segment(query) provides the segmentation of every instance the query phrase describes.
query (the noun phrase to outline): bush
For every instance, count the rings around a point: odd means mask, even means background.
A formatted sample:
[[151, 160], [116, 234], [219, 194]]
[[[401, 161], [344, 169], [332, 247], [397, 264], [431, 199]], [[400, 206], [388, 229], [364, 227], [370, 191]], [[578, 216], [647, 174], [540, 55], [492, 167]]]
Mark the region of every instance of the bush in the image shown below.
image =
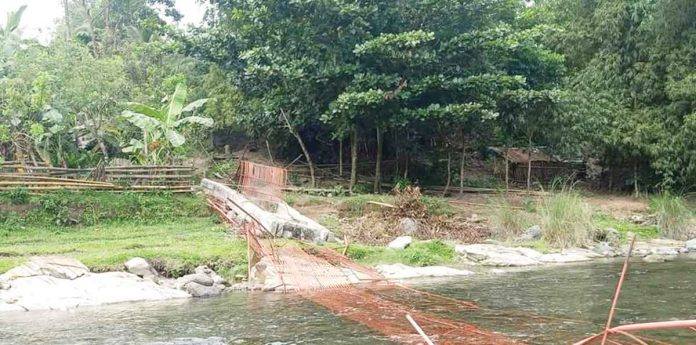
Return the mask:
[[28, 203], [29, 198], [29, 194], [27, 189], [25, 188], [16, 188], [4, 193], [6, 193], [6, 195], [7, 199], [13, 204], [24, 204]]
[[672, 195], [667, 193], [664, 193], [659, 195], [655, 196], [650, 199], [650, 212], [655, 216], [658, 229], [663, 236], [673, 239], [683, 240], [688, 239], [690, 230], [692, 223], [692, 213], [686, 205], [682, 197]]
[[578, 193], [565, 189], [546, 198], [540, 203], [539, 208], [540, 224], [544, 232], [543, 236], [546, 241], [555, 246], [562, 247], [579, 246], [588, 243], [592, 238], [594, 228], [591, 209]]

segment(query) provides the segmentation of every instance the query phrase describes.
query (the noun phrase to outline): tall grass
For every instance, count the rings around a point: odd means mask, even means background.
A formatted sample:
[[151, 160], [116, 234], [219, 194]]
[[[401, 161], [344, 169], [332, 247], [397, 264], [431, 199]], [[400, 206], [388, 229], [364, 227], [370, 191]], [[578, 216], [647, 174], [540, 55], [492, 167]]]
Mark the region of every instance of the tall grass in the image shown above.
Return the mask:
[[528, 228], [536, 223], [536, 218], [535, 214], [528, 212], [523, 208], [514, 206], [504, 195], [490, 200], [491, 209], [488, 215], [492, 235], [497, 238], [507, 240], [512, 239], [522, 234]]
[[549, 243], [558, 247], [564, 247], [579, 246], [587, 243], [591, 241], [594, 228], [592, 217], [592, 211], [588, 204], [583, 200], [581, 196], [570, 188], [563, 188], [561, 191], [553, 193], [540, 202], [538, 210], [540, 218], [540, 224], [543, 231], [543, 238]]
[[658, 229], [663, 236], [674, 239], [683, 240], [688, 239], [693, 223], [692, 212], [686, 205], [682, 197], [669, 194], [670, 193], [663, 193], [650, 198], [650, 212], [655, 216]]

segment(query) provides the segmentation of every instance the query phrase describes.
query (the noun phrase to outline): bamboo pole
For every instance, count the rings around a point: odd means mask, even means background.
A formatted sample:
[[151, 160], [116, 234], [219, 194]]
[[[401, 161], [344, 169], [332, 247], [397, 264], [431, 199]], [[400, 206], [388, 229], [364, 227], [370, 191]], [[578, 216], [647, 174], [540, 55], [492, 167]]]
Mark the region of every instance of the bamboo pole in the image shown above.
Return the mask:
[[432, 341], [422, 329], [411, 316], [412, 315], [408, 314], [407, 313], [406, 318], [411, 324], [418, 333], [424, 340], [428, 345], [435, 345]]

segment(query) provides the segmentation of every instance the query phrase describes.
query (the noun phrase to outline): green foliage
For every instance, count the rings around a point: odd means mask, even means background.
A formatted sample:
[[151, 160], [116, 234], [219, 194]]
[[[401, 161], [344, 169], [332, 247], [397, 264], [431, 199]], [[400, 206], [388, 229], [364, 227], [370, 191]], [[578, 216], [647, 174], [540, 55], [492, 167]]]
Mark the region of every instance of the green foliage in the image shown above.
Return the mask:
[[694, 224], [693, 212], [685, 203], [684, 199], [680, 196], [672, 195], [668, 193], [662, 193], [662, 194], [651, 197], [649, 207], [651, 214], [656, 217], [657, 227], [661, 235], [673, 239], [684, 240], [688, 239], [692, 232]]
[[72, 228], [68, 231], [59, 231], [37, 224], [24, 224], [24, 228], [20, 230], [0, 226], [0, 273], [22, 263], [32, 255], [63, 255], [77, 258], [88, 266], [93, 272], [117, 271], [123, 270], [123, 263], [133, 257], [142, 257], [148, 259], [158, 271], [169, 277], [176, 277], [193, 272], [194, 268], [200, 265], [207, 265], [223, 275], [227, 272], [226, 278], [234, 278], [234, 272], [241, 271], [237, 266], [246, 266], [246, 243], [242, 240], [228, 235], [225, 227], [214, 223], [211, 218], [183, 217], [173, 217], [159, 221], [152, 225], [146, 225], [135, 222], [102, 224], [95, 226]]
[[223, 176], [229, 176], [229, 177], [233, 176], [238, 169], [239, 165], [238, 161], [232, 160], [216, 163], [209, 167], [207, 171], [207, 175], [210, 176], [220, 175]]
[[206, 127], [212, 127], [215, 122], [211, 118], [192, 115], [182, 117], [182, 114], [194, 112], [208, 101], [207, 99], [200, 99], [185, 105], [187, 94], [187, 88], [184, 84], [178, 83], [174, 92], [169, 98], [169, 102], [158, 109], [139, 103], [128, 103], [128, 107], [132, 110], [127, 110], [122, 113], [123, 117], [142, 131], [143, 140], [131, 139], [129, 146], [124, 147], [122, 151], [134, 154], [140, 162], [157, 164], [170, 157], [173, 149], [181, 147], [187, 139], [178, 131], [189, 125], [200, 125]]
[[538, 211], [540, 219], [540, 225], [543, 230], [543, 237], [545, 241], [555, 246], [563, 248], [573, 246], [581, 246], [590, 242], [595, 229], [592, 217], [592, 211], [579, 194], [571, 190], [562, 190], [544, 198], [540, 203]]
[[[21, 209], [9, 208], [0, 210], [0, 218], [5, 222], [4, 226], [19, 227], [35, 226], [60, 227], [71, 225], [94, 225], [106, 223], [118, 223], [127, 222], [135, 224], [155, 224], [172, 218], [183, 217], [204, 217], [210, 215], [204, 202], [197, 197], [181, 195], [141, 193], [83, 192], [59, 192], [33, 196], [21, 196], [22, 204], [28, 206]], [[14, 191], [0, 193], [0, 205], [14, 203], [22, 192]], [[18, 216], [23, 217], [24, 222], [18, 224], [12, 220]], [[15, 212], [15, 216], [10, 215]]]
[[386, 249], [382, 247], [374, 247], [362, 245], [355, 245], [351, 244], [348, 248], [347, 256], [364, 264], [371, 265], [401, 263], [412, 266], [428, 266], [453, 263], [456, 259], [456, 254], [453, 246], [440, 241], [424, 241], [422, 242], [415, 242], [403, 250], [398, 250]]
[[7, 192], [7, 199], [13, 204], [27, 204], [29, 200], [29, 194], [27, 189], [25, 188], [16, 188]]
[[488, 216], [493, 236], [505, 240], [513, 239], [523, 233], [524, 231], [538, 222], [538, 216], [512, 204], [505, 195], [488, 200], [491, 206]]
[[626, 220], [620, 220], [605, 214], [595, 214], [593, 220], [596, 228], [601, 229], [612, 228], [616, 230], [621, 234], [621, 238], [625, 240], [629, 240], [627, 234], [630, 232], [636, 235], [640, 238], [648, 239], [657, 238], [661, 235], [656, 225], [645, 225], [639, 224]]

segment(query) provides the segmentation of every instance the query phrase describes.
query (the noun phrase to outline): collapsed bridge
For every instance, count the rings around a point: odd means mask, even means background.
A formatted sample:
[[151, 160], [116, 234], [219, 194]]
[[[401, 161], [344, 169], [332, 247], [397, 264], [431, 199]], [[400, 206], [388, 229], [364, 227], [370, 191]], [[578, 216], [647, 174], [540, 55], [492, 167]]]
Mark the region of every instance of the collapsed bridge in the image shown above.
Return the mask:
[[[398, 342], [406, 344], [421, 344], [432, 340], [438, 344], [458, 344], [503, 345], [520, 343], [461, 321], [447, 319], [430, 312], [418, 309], [394, 297], [396, 292], [414, 297], [421, 301], [429, 301], [452, 310], [478, 310], [474, 304], [418, 290], [391, 282], [376, 271], [358, 264], [347, 257], [328, 248], [292, 240], [282, 241], [278, 238], [290, 238], [319, 243], [332, 240], [334, 235], [322, 226], [303, 215], [282, 201], [280, 197], [287, 176], [284, 169], [242, 161], [238, 174], [241, 193], [221, 183], [205, 179], [200, 184], [209, 197], [209, 206], [220, 214], [233, 228], [247, 239], [249, 266], [249, 287], [272, 291], [293, 292], [326, 308], [344, 318], [361, 324]], [[413, 326], [407, 319], [407, 314], [413, 321]]]

